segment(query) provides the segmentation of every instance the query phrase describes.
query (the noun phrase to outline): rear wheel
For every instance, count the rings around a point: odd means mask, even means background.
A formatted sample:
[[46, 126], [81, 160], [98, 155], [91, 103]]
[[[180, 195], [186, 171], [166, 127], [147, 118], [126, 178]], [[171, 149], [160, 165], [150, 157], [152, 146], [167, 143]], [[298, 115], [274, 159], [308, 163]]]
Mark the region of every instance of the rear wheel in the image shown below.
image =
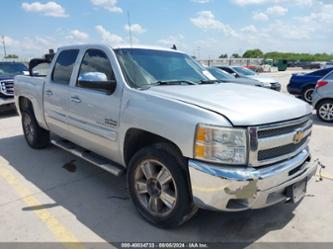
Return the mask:
[[317, 115], [322, 121], [327, 122], [333, 122], [333, 100], [327, 100], [320, 102], [317, 108]]
[[302, 99], [309, 103], [312, 103], [313, 97], [314, 88], [312, 87], [308, 87], [304, 89], [302, 95]]
[[37, 121], [33, 112], [31, 109], [27, 109], [22, 111], [22, 127], [24, 132], [25, 138], [30, 147], [34, 148], [35, 149], [40, 149], [44, 148], [48, 146], [50, 141], [50, 135], [48, 131], [42, 128], [38, 125]]
[[180, 163], [171, 153], [156, 147], [147, 147], [136, 153], [129, 163], [128, 174], [128, 182], [130, 195], [132, 200], [140, 214], [149, 222], [159, 227], [168, 228], [179, 226], [191, 217], [195, 213], [190, 196], [186, 173]]

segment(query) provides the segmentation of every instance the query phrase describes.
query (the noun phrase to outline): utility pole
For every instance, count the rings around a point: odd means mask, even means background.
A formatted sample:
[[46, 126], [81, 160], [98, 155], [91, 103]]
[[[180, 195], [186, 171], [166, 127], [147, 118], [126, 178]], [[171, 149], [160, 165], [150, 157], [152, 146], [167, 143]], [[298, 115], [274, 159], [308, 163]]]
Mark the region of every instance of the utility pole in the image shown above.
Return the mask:
[[129, 34], [130, 46], [132, 47], [133, 44], [132, 31], [131, 27], [132, 29], [130, 17], [130, 13], [131, 12], [127, 11], [128, 19], [128, 26], [129, 30], [128, 28]]
[[6, 36], [2, 35], [2, 39], [4, 54], [4, 58], [8, 57], [7, 56], [6, 47], [5, 41], [5, 37]]

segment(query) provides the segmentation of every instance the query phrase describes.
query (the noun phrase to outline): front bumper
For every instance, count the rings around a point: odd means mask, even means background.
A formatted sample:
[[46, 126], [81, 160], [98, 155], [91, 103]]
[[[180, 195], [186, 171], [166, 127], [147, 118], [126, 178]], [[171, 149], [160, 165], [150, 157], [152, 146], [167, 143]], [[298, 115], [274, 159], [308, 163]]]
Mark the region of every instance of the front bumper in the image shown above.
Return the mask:
[[201, 208], [205, 209], [227, 211], [242, 211], [242, 210], [263, 208], [289, 199], [286, 194], [286, 189], [292, 185], [305, 179], [310, 180], [313, 175], [315, 175], [318, 165], [317, 161], [311, 162], [308, 149], [305, 149], [296, 156], [286, 161], [275, 164], [270, 166], [258, 168], [244, 167], [223, 167], [194, 160], [189, 160], [189, 169], [193, 198], [195, 205]]
[[15, 103], [14, 98], [15, 97], [4, 97], [4, 98], [0, 96], [0, 106], [9, 105], [9, 104], [13, 104]]

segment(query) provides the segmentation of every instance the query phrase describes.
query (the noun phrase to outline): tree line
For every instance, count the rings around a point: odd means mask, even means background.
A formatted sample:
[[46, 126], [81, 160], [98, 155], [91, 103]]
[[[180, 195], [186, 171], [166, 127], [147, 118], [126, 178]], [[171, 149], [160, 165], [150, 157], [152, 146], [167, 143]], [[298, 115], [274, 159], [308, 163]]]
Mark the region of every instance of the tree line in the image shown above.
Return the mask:
[[[271, 52], [265, 53], [263, 52], [259, 49], [250, 49], [252, 50], [248, 50], [242, 55], [235, 53], [231, 55], [231, 58], [260, 58], [278, 60], [299, 61], [329, 61], [333, 60], [333, 54], [323, 53], [309, 54], [311, 53], [303, 53], [281, 52]], [[222, 55], [218, 58], [228, 58], [228, 54], [220, 54]]]

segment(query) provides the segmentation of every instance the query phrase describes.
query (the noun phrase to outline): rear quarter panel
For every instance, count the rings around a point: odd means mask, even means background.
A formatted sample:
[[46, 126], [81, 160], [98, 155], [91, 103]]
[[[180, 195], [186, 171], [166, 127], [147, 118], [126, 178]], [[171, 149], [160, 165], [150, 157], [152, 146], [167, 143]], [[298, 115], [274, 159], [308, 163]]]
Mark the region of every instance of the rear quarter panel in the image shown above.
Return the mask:
[[45, 78], [43, 77], [20, 76], [16, 76], [14, 80], [14, 84], [15, 102], [18, 112], [19, 110], [19, 101], [20, 97], [24, 97], [30, 100], [32, 104], [35, 116], [40, 126], [47, 130], [47, 126], [44, 118], [43, 101], [43, 95]]

